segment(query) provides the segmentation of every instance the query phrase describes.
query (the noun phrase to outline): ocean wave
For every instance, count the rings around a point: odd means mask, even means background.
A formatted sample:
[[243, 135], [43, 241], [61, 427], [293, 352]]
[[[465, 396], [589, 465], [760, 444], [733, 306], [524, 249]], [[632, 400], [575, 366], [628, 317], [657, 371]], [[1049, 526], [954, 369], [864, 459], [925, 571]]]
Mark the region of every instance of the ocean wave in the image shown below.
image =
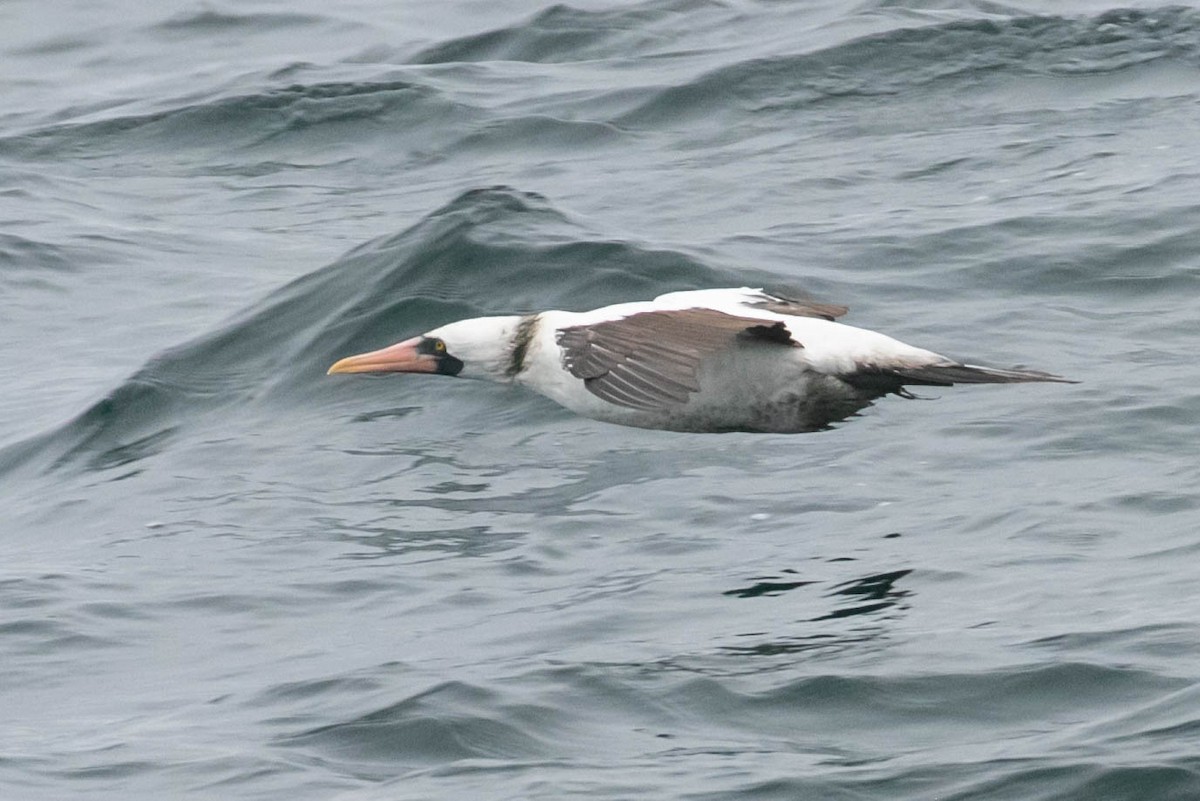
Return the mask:
[[255, 34], [267, 30], [282, 28], [324, 25], [330, 22], [329, 18], [318, 15], [293, 12], [258, 12], [242, 13], [202, 6], [198, 8], [180, 11], [153, 25], [152, 30], [159, 32], [193, 34], [209, 36], [216, 32], [227, 34]]
[[460, 152], [475, 150], [498, 150], [517, 151], [532, 147], [542, 152], [550, 153], [555, 151], [576, 152], [580, 149], [621, 144], [624, 132], [616, 126], [601, 122], [563, 119], [543, 114], [506, 118], [483, 124], [454, 143], [453, 150]]
[[1193, 66], [1200, 62], [1200, 11], [1179, 7], [1159, 9], [1110, 11], [1093, 17], [1023, 16], [961, 20], [895, 29], [858, 38], [814, 51], [751, 59], [723, 66], [685, 83], [666, 88], [645, 103], [618, 118], [623, 125], [649, 125], [699, 113], [787, 111], [816, 102], [840, 98], [864, 98], [900, 94], [931, 85], [974, 84], [987, 76], [1077, 76], [1115, 73], [1152, 62], [1174, 60]]
[[[436, 682], [371, 708], [342, 712], [331, 702], [345, 695], [344, 682], [364, 683], [364, 675], [328, 678], [303, 687], [303, 703], [326, 710], [290, 721], [298, 731], [280, 733], [273, 745], [304, 759], [315, 759], [337, 774], [375, 782], [404, 772], [409, 791], [432, 770], [442, 777], [482, 772], [512, 790], [545, 777], [548, 766], [562, 765], [600, 785], [634, 765], [646, 765], [639, 780], [660, 790], [672, 770], [688, 765], [706, 774], [715, 762], [732, 757], [754, 761], [755, 769], [728, 776], [718, 797], [804, 798], [827, 782], [870, 798], [1007, 798], [1015, 785], [1046, 798], [1135, 798], [1146, 786], [1177, 790], [1197, 777], [1196, 759], [1153, 760], [1153, 740], [1182, 732], [1156, 729], [1158, 710], [1182, 694], [1194, 695], [1183, 679], [1075, 661], [972, 673], [952, 671], [911, 676], [816, 674], [762, 688], [738, 679], [659, 674], [638, 666], [574, 665], [527, 671], [498, 683]], [[1059, 722], [1064, 715], [1074, 719], [1085, 702], [1097, 715], [1117, 713], [1113, 735], [1130, 750], [1122, 764], [1096, 765], [1084, 743], [1096, 741], [1090, 727]], [[1192, 716], [1175, 712], [1166, 716], [1193, 727]], [[380, 666], [380, 672], [403, 673], [400, 667]], [[927, 736], [932, 723], [941, 733], [938, 739]]]
[[13, 272], [39, 272], [46, 271], [71, 273], [78, 272], [78, 263], [84, 254], [83, 249], [59, 245], [14, 234], [0, 233], [0, 265], [6, 270], [0, 281], [6, 282], [13, 280]]
[[627, 58], [677, 46], [679, 25], [695, 25], [698, 17], [708, 11], [715, 11], [725, 16], [730, 13], [724, 4], [705, 0], [673, 0], [669, 2], [643, 3], [630, 7], [592, 11], [559, 4], [546, 7], [522, 22], [478, 34], [452, 39], [426, 48], [413, 57], [413, 63], [425, 64], [455, 62], [506, 60], [545, 63], [577, 61], [605, 58]]
[[411, 766], [470, 759], [531, 759], [554, 753], [554, 733], [546, 730], [555, 718], [563, 718], [565, 710], [515, 703], [484, 687], [458, 681], [440, 684], [383, 707], [345, 720], [281, 738], [276, 744], [304, 751], [315, 751], [345, 763], [352, 762], [354, 775], [372, 774], [371, 763], [378, 763], [384, 775], [392, 775], [397, 759]]
[[[220, 152], [282, 142], [306, 136], [319, 136], [327, 149], [345, 148], [365, 135], [380, 135], [382, 129], [394, 144], [400, 137], [419, 137], [423, 131], [431, 136], [445, 125], [464, 124], [480, 114], [467, 103], [451, 99], [433, 87], [414, 80], [380, 78], [376, 80], [330, 81], [269, 86], [255, 92], [190, 100], [161, 101], [170, 107], [150, 112], [119, 113], [122, 107], [80, 113], [83, 118], [43, 125], [0, 140], [0, 152], [31, 158], [49, 158], [68, 150], [85, 147], [94, 157], [109, 150], [126, 154], [140, 150], [193, 148]], [[380, 124], [381, 130], [362, 125], [367, 121]]]
[[40, 454], [58, 468], [81, 461], [93, 470], [125, 465], [158, 451], [179, 429], [195, 425], [203, 414], [230, 407], [321, 403], [330, 390], [319, 381], [328, 365], [345, 354], [379, 346], [462, 317], [557, 308], [578, 309], [647, 297], [672, 290], [724, 285], [736, 280], [683, 254], [595, 236], [538, 195], [502, 186], [468, 191], [405, 231], [358, 246], [336, 262], [286, 285], [207, 334], [162, 353], [72, 421], [55, 430], [0, 451], [0, 472]]

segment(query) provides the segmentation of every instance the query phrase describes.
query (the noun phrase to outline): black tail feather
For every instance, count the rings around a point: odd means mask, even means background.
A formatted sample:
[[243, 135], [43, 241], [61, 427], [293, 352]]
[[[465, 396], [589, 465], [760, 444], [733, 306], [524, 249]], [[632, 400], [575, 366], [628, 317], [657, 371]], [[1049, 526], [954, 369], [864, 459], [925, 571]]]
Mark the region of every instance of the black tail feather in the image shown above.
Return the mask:
[[899, 379], [902, 385], [948, 386], [956, 384], [984, 384], [1041, 382], [1079, 383], [1059, 376], [1041, 371], [1023, 370], [1007, 370], [963, 364], [945, 364], [895, 369], [887, 371]]
[[942, 364], [895, 368], [873, 367], [860, 370], [851, 375], [841, 375], [843, 380], [872, 397], [880, 397], [891, 393], [906, 395], [903, 387], [907, 385], [948, 387], [957, 384], [996, 384], [1040, 382], [1079, 383], [1047, 372], [1027, 370], [1006, 370], [949, 362]]

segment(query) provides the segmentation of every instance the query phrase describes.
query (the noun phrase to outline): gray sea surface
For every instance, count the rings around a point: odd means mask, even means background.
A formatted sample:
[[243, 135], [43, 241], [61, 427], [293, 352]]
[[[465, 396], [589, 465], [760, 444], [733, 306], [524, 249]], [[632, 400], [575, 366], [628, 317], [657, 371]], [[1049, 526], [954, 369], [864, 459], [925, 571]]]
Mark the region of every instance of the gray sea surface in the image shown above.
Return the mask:
[[[0, 798], [9, 799], [862, 799], [1083, 800], [1200, 799], [1200, 363], [1200, 6], [1094, 2], [665, 0], [652, 2], [293, 2], [17, 0], [0, 6]], [[1082, 383], [925, 390], [926, 400], [887, 399], [830, 430], [806, 435], [682, 434], [621, 428], [577, 417], [520, 388], [425, 376], [325, 377], [332, 361], [469, 316], [559, 308], [581, 310], [684, 288], [789, 285], [852, 308], [846, 321], [979, 363], [1050, 370]]]

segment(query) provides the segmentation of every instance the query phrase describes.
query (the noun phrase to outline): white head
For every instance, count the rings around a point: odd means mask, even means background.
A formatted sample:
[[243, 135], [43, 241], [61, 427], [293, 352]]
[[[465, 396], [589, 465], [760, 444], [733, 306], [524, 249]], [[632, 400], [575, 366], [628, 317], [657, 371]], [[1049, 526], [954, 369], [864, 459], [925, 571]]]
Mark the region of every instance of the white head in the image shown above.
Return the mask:
[[396, 372], [429, 373], [503, 381], [508, 377], [522, 317], [513, 315], [467, 319], [446, 325], [388, 347], [342, 359], [329, 368], [328, 373]]

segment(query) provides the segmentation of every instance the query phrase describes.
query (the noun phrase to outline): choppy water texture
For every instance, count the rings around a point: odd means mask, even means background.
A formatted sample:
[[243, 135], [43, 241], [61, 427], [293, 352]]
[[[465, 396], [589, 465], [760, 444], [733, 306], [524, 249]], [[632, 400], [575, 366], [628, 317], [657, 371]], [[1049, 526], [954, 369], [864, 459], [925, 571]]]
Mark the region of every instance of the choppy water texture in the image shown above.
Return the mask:
[[[0, 7], [0, 218], [0, 358], [0, 795], [7, 799], [1080, 799], [1200, 798], [1200, 649], [1197, 298], [1200, 282], [1200, 9], [1076, 2], [595, 2], [537, 7], [525, 2], [23, 2]], [[431, 377], [325, 378], [331, 361], [465, 316], [556, 307], [578, 309], [680, 289], [743, 284], [791, 285], [852, 308], [849, 320], [955, 356], [1064, 373], [1082, 384], [945, 389], [935, 401], [886, 400], [833, 430], [803, 436], [685, 435], [613, 427], [574, 416], [518, 389]]]

